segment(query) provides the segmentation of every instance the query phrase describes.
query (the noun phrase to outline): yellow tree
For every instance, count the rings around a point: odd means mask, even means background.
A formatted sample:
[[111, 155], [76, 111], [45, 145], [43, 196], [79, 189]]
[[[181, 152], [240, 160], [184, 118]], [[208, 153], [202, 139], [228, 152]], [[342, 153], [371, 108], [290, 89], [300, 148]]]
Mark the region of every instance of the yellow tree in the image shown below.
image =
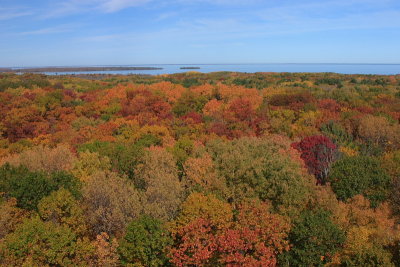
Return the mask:
[[143, 200], [144, 212], [149, 215], [162, 220], [168, 220], [173, 218], [176, 214], [178, 208], [182, 200], [183, 186], [179, 180], [176, 162], [172, 154], [171, 154], [162, 148], [153, 147], [148, 150], [143, 159], [142, 164], [139, 164], [135, 173], [136, 184], [144, 191]]

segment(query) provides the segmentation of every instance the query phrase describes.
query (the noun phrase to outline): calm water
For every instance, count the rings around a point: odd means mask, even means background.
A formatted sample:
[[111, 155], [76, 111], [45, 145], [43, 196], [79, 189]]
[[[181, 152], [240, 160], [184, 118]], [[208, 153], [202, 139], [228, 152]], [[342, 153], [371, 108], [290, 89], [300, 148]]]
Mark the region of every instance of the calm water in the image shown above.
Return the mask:
[[[400, 64], [209, 64], [211, 65], [203, 64], [186, 64], [181, 65], [169, 64], [163, 64], [161, 65], [128, 65], [134, 67], [157, 67], [164, 68], [161, 70], [139, 70], [135, 71], [131, 70], [123, 71], [103, 71], [81, 72], [59, 72], [56, 74], [102, 74], [106, 73], [113, 74], [148, 74], [153, 75], [177, 73], [191, 71], [191, 70], [180, 69], [180, 67], [190, 66], [191, 67], [200, 67], [200, 69], [192, 70], [205, 73], [222, 71], [241, 72], [251, 73], [260, 72], [331, 72], [345, 74], [380, 74], [385, 75], [396, 74], [400, 74]], [[57, 73], [45, 73], [51, 75]]]

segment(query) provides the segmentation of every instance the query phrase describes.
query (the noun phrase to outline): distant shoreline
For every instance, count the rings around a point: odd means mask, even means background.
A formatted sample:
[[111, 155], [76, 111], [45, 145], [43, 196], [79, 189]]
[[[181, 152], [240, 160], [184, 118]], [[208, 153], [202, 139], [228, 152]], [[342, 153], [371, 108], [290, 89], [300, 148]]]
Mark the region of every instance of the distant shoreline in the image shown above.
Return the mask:
[[0, 68], [0, 73], [3, 72], [13, 72], [13, 70], [9, 68]]
[[190, 69], [188, 70], [195, 69], [200, 69], [200, 67], [180, 67], [180, 69]]
[[40, 67], [38, 68], [26, 68], [16, 69], [4, 68], [0, 68], [0, 72], [4, 72], [27, 73], [37, 73], [50, 72], [54, 73], [61, 72], [77, 72], [100, 71], [116, 71], [139, 70], [161, 70], [164, 68], [156, 67]]
[[14, 73], [18, 74], [31, 73], [36, 73], [50, 75], [69, 75], [92, 74], [106, 74], [129, 75], [133, 74], [146, 75], [160, 75], [189, 72], [191, 70], [203, 73], [220, 72], [231, 72], [254, 73], [262, 72], [291, 73], [327, 73], [350, 74], [379, 75], [400, 75], [400, 64], [369, 64], [312, 64], [239, 64], [235, 65], [229, 64], [224, 65], [212, 64], [208, 65], [200, 64], [184, 64], [180, 65], [174, 64], [152, 65], [109, 65], [101, 66], [102, 65], [93, 66], [84, 65], [78, 66], [32, 66], [0, 67], [0, 73]]

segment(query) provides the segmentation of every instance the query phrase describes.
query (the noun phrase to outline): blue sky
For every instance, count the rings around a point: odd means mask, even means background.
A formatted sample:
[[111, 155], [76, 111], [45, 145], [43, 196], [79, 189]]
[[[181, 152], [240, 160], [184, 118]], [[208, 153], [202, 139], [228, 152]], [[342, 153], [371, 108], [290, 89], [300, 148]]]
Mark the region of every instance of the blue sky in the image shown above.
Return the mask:
[[218, 63], [400, 63], [400, 0], [394, 0], [33, 0], [0, 0], [0, 66], [43, 66], [86, 65]]

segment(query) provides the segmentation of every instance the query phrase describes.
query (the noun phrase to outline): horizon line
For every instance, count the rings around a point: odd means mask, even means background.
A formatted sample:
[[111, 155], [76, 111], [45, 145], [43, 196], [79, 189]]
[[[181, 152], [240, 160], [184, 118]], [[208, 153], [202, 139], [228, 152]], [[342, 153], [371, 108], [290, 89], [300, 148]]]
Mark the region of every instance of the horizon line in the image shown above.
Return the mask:
[[0, 66], [0, 68], [13, 69], [24, 68], [47, 67], [55, 67], [53, 68], [62, 67], [89, 67], [112, 66], [140, 66], [163, 65], [265, 65], [269, 64], [274, 65], [400, 65], [400, 63], [331, 63], [310, 63], [302, 62], [304, 63], [286, 62], [271, 62], [269, 63], [156, 63], [134, 64], [111, 64], [79, 65], [38, 65], [10, 66], [8, 67], [4, 66]]

